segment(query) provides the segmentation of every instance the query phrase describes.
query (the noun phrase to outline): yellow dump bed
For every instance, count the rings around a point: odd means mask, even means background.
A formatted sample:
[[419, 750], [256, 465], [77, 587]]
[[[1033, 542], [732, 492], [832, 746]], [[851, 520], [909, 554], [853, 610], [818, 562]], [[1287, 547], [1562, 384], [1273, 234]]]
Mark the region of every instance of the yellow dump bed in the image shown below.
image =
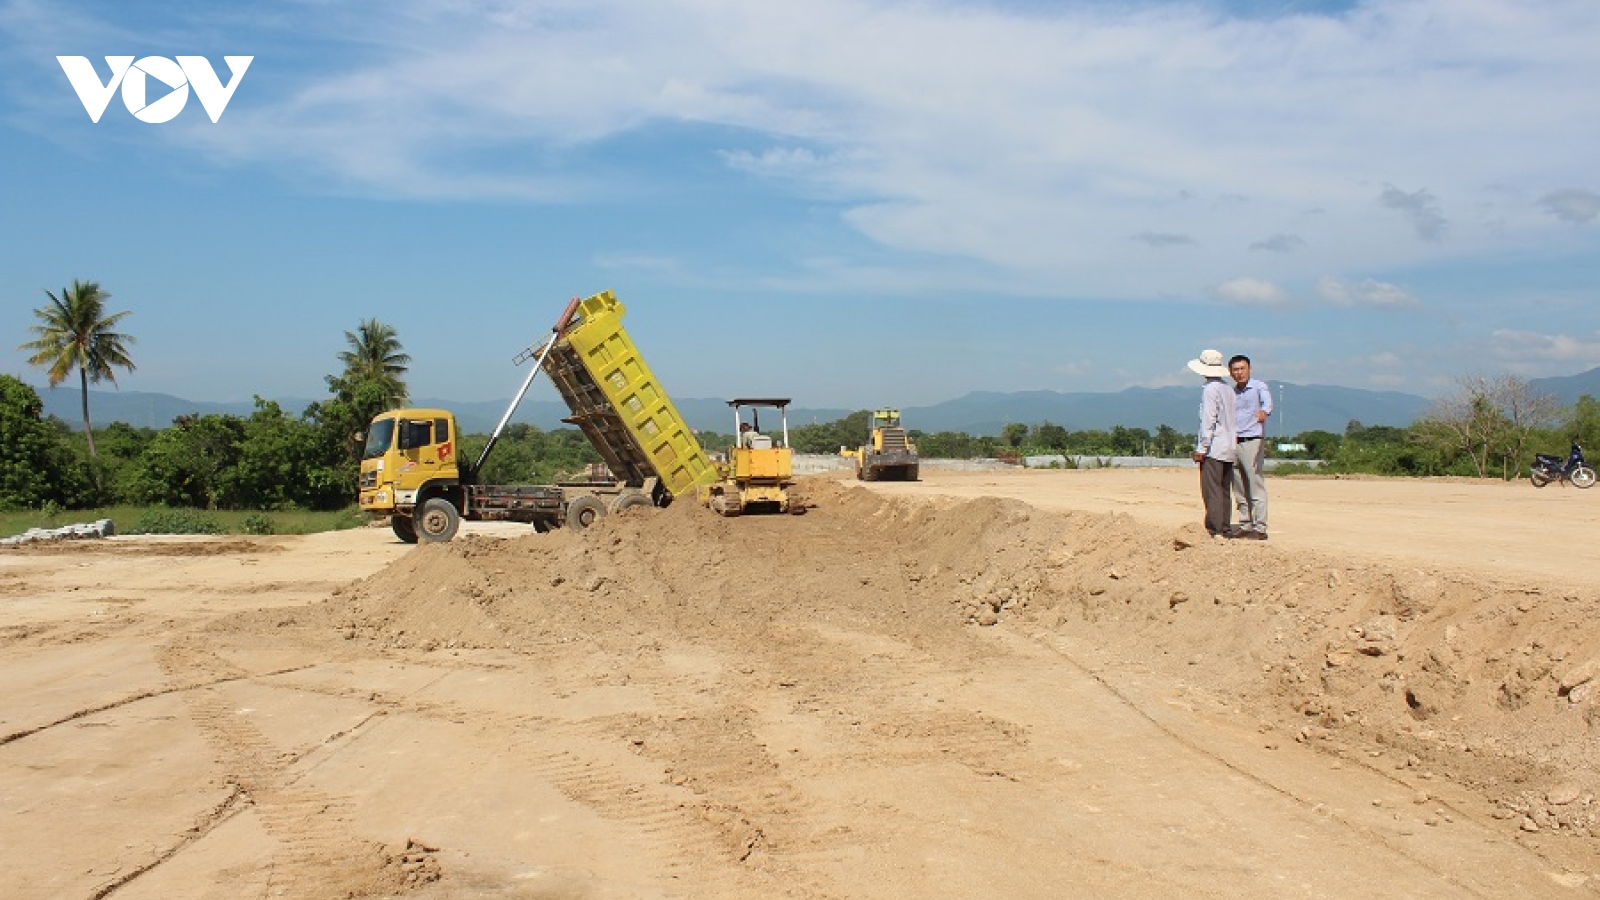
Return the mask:
[[609, 290], [581, 301], [544, 363], [544, 368], [573, 415], [564, 420], [580, 428], [613, 473], [627, 485], [642, 486], [647, 478], [655, 476], [674, 499], [700, 485], [718, 482], [718, 472], [621, 325], [625, 307]]

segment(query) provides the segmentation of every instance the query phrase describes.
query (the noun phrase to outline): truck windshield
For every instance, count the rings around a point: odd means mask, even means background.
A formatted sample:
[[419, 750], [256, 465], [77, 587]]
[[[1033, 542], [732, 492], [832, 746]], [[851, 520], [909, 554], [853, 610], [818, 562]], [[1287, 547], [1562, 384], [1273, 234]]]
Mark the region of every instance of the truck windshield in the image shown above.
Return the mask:
[[383, 456], [390, 447], [394, 435], [396, 420], [392, 418], [386, 418], [374, 422], [371, 426], [368, 434], [363, 457], [368, 459]]

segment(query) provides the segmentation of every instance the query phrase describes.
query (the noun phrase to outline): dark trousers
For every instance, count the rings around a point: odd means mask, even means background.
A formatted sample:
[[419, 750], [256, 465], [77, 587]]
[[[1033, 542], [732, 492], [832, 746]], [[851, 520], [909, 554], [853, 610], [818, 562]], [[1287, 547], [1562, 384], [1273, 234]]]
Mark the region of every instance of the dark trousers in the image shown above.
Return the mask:
[[1200, 463], [1201, 491], [1205, 509], [1205, 527], [1209, 534], [1226, 534], [1230, 528], [1232, 463], [1218, 460], [1207, 456]]

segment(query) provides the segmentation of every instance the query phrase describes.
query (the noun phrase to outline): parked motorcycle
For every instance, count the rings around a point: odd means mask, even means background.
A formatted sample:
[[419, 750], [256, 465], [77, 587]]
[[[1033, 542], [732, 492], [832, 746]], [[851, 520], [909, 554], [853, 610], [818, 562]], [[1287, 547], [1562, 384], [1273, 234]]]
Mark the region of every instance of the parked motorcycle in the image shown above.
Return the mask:
[[1566, 481], [1580, 488], [1589, 488], [1596, 483], [1596, 471], [1586, 464], [1580, 444], [1574, 441], [1568, 458], [1564, 463], [1559, 457], [1543, 454], [1536, 454], [1536, 460], [1530, 469], [1530, 481], [1536, 487], [1542, 487], [1553, 481]]

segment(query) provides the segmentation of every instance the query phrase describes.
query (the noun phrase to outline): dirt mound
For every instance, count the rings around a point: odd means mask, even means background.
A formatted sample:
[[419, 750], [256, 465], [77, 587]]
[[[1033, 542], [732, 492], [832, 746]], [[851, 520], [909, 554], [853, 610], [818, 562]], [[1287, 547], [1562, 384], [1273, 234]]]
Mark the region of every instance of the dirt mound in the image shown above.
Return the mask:
[[780, 683], [861, 678], [861, 666], [838, 663], [833, 625], [868, 631], [937, 658], [963, 659], [980, 676], [995, 644], [975, 638], [985, 625], [1029, 634], [1070, 633], [1101, 649], [1106, 660], [1158, 669], [1250, 711], [1284, 735], [1337, 752], [1383, 753], [1386, 763], [1434, 773], [1480, 790], [1520, 827], [1586, 834], [1600, 822], [1594, 802], [1596, 726], [1600, 721], [1600, 635], [1588, 627], [1598, 612], [1596, 598], [1549, 585], [1491, 583], [1426, 569], [1390, 569], [1284, 551], [1270, 544], [1211, 540], [1197, 526], [1156, 529], [1119, 514], [1045, 513], [1011, 500], [903, 501], [820, 477], [804, 487], [816, 508], [806, 516], [718, 518], [691, 504], [609, 517], [587, 531], [420, 546], [400, 562], [336, 595], [317, 615], [346, 640], [409, 650], [496, 648], [532, 655], [586, 641], [601, 659], [661, 660], [696, 644], [714, 643], [748, 661], [750, 677]]

